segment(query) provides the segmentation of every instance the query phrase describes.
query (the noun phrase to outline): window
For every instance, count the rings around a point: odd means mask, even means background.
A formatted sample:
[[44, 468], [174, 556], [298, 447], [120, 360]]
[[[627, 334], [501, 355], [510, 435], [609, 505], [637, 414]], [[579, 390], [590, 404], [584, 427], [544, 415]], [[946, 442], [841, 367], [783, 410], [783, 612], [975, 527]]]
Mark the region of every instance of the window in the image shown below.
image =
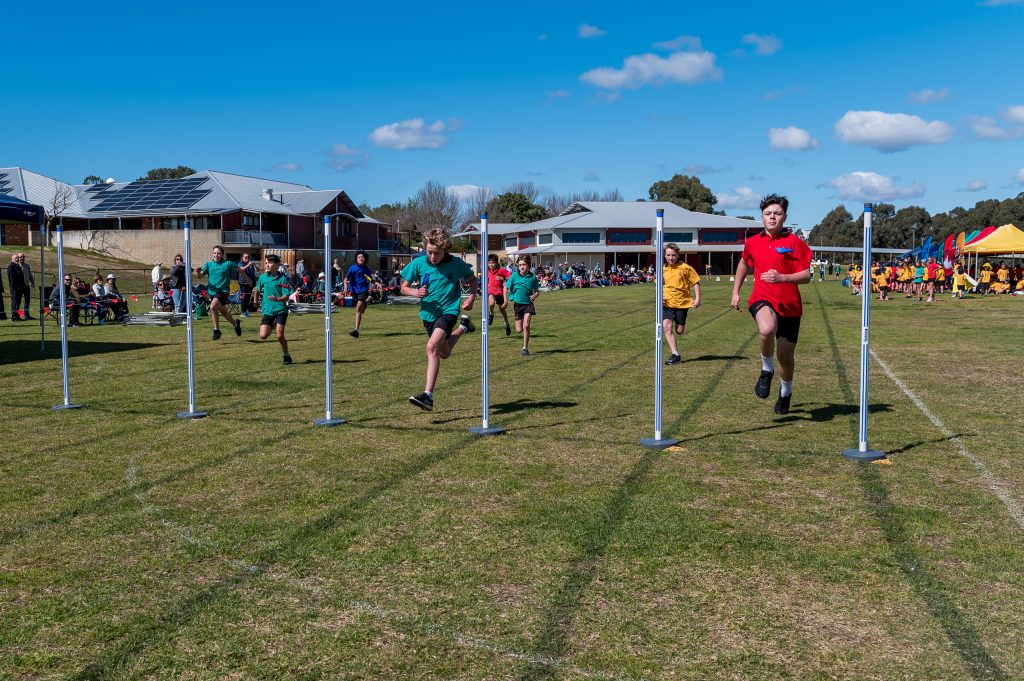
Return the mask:
[[663, 236], [664, 243], [668, 243], [672, 242], [677, 243], [693, 243], [693, 232], [665, 232]]
[[184, 219], [179, 217], [174, 217], [172, 218], [161, 218], [159, 228], [166, 230], [174, 230], [183, 229], [183, 225]]
[[649, 244], [651, 241], [651, 230], [645, 229], [637, 230], [608, 230], [606, 239], [608, 244]]
[[702, 230], [701, 239], [704, 243], [736, 243], [740, 241], [740, 234], [735, 231], [720, 231]]
[[561, 238], [562, 243], [574, 243], [578, 244], [589, 243], [600, 243], [600, 232], [563, 232]]
[[259, 215], [256, 215], [247, 213], [243, 213], [242, 218], [242, 227], [260, 227], [261, 221]]
[[548, 245], [552, 244], [553, 240], [553, 235], [549, 233], [538, 235], [537, 240], [538, 245]]
[[518, 244], [517, 237], [514, 236], [510, 237], [506, 237], [504, 241], [504, 247], [507, 249], [516, 249]]
[[519, 238], [520, 246], [524, 248], [527, 247], [534, 246], [536, 242], [536, 235], [521, 235]]

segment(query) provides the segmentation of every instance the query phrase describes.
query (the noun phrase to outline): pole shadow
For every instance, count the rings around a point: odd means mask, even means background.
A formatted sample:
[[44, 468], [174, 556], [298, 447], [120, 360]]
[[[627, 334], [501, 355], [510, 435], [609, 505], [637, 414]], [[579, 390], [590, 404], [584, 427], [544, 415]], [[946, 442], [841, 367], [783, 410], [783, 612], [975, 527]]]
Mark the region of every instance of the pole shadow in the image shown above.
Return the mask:
[[539, 401], [527, 399], [519, 399], [514, 401], [500, 404], [493, 404], [491, 408], [492, 413], [496, 415], [502, 415], [509, 414], [530, 409], [545, 409], [568, 408], [578, 406], [578, 402], [564, 401], [549, 401], [545, 400]]
[[[0, 358], [0, 365], [14, 364], [24, 362], [55, 359], [60, 361], [61, 355], [61, 346], [59, 340], [55, 342], [51, 339], [46, 345], [45, 351], [41, 352], [39, 339], [33, 340], [12, 340], [4, 342], [4, 351]], [[114, 342], [84, 341], [74, 340], [68, 342], [68, 354], [70, 358], [92, 355], [125, 352], [154, 347], [162, 347], [163, 343]]]
[[745, 359], [745, 355], [703, 355], [701, 356], [682, 360], [682, 364], [694, 362], [721, 361], [727, 361], [741, 359]]

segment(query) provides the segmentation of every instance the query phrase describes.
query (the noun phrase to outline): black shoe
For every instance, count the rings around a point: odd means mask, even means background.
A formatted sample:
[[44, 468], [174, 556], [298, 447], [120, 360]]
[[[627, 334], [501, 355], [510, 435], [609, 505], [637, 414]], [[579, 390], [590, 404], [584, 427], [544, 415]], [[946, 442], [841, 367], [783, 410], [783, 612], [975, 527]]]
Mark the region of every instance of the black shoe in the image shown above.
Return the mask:
[[354, 329], [348, 333], [348, 334], [354, 338], [359, 338], [359, 330], [357, 329]]
[[[12, 323], [13, 322], [19, 322], [23, 320], [16, 314], [14, 314], [11, 318]], [[5, 317], [3, 318], [6, 318], [6, 314]]]
[[433, 411], [433, 401], [431, 396], [425, 392], [417, 395], [413, 395], [408, 398], [410, 403], [425, 411]]
[[460, 316], [460, 324], [466, 329], [466, 333], [473, 333], [476, 329], [475, 325], [472, 322], [471, 318], [466, 315]]
[[525, 357], [529, 356], [530, 354], [528, 348], [526, 348], [524, 347], [521, 352], [521, 355]]
[[770, 371], [762, 370], [758, 379], [755, 385], [755, 393], [758, 398], [765, 399], [770, 395], [771, 383], [774, 373]]
[[286, 365], [290, 365], [294, 362], [293, 361], [289, 354], [284, 354], [283, 357], [283, 364]]
[[510, 325], [506, 323], [505, 328], [505, 334], [508, 338], [511, 334], [511, 329]]
[[240, 320], [236, 320], [234, 324], [234, 329], [236, 336], [240, 336], [242, 335], [241, 324]]
[[774, 406], [774, 413], [781, 415], [789, 413], [792, 394], [791, 394], [784, 397], [780, 396]]
[[672, 365], [677, 364], [681, 362], [681, 357], [677, 354], [672, 354], [669, 359], [665, 361], [665, 365]]
[[489, 312], [488, 317], [488, 326], [492, 325], [493, 324], [494, 314]]
[[222, 335], [221, 331], [218, 329], [214, 329], [213, 331], [212, 340], [215, 341], [220, 339]]

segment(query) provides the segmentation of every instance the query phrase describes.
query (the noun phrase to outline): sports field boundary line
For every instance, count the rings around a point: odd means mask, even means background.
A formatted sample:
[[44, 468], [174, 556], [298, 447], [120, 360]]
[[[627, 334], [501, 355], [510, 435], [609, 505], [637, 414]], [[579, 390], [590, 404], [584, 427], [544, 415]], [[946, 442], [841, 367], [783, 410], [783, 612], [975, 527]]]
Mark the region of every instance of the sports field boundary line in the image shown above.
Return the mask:
[[1024, 532], [1024, 509], [1021, 505], [1006, 489], [1006, 483], [996, 478], [984, 463], [968, 449], [962, 439], [945, 425], [927, 406], [920, 397], [909, 388], [892, 370], [873, 349], [869, 349], [870, 354], [890, 380], [903, 391], [906, 395], [944, 436], [949, 441], [954, 445], [961, 455], [969, 461], [978, 472], [988, 487], [999, 499], [1022, 532]]

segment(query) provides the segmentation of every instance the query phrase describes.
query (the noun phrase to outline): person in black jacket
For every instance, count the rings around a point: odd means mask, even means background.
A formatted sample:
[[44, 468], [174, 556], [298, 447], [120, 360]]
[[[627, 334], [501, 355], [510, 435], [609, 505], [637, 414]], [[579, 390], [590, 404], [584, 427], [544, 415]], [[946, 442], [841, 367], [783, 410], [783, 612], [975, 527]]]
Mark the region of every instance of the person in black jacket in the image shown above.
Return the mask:
[[[67, 311], [70, 318], [69, 325], [75, 327], [80, 326], [79, 319], [79, 312], [80, 308], [76, 297], [72, 288], [72, 279], [71, 275], [65, 275], [63, 284], [65, 295], [65, 303], [67, 306]], [[60, 286], [54, 286], [51, 292], [48, 300], [50, 309], [56, 311], [59, 315], [60, 305]]]
[[174, 303], [174, 308], [176, 312], [186, 312], [186, 302], [188, 297], [185, 295], [186, 279], [186, 275], [183, 256], [179, 254], [174, 256], [173, 264], [170, 269], [168, 276], [171, 295]]

